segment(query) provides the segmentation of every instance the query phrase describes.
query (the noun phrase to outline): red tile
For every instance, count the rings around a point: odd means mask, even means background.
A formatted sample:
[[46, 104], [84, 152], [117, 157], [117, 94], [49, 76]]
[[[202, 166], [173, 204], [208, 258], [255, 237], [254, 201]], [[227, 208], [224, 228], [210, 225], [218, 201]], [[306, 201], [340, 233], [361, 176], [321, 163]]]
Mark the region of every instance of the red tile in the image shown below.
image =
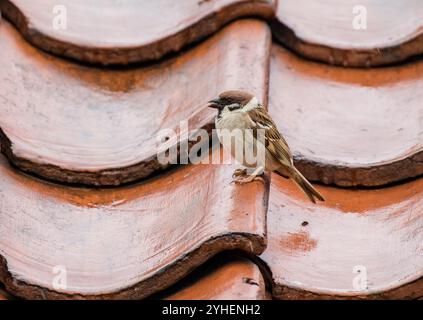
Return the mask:
[[[88, 298], [127, 299], [139, 299], [162, 290], [183, 278], [188, 273], [216, 254], [226, 250], [241, 249], [253, 254], [259, 254], [264, 250], [265, 242], [266, 187], [261, 181], [242, 186], [231, 183], [231, 177], [236, 165], [188, 165], [163, 175], [146, 183], [114, 189], [96, 189], [74, 188], [52, 184], [23, 175], [13, 170], [4, 160], [0, 160], [0, 253], [4, 258], [0, 264], [0, 279], [10, 292], [20, 297], [36, 299], [83, 299]], [[66, 287], [54, 286], [61, 281], [66, 273]]]
[[273, 17], [275, 13], [275, 5], [273, 0], [186, 0], [182, 1], [166, 0], [130, 0], [121, 5], [112, 0], [85, 1], [81, 0], [40, 0], [36, 1], [16, 0], [2, 0], [0, 4], [4, 16], [11, 20], [31, 43], [44, 50], [68, 57], [93, 63], [110, 64], [154, 60], [161, 58], [167, 53], [179, 51], [183, 47], [215, 32], [230, 21], [247, 16], [257, 16], [263, 18]]
[[267, 98], [268, 64], [270, 45], [270, 33], [266, 24], [256, 20], [242, 20], [232, 24], [205, 42], [177, 58], [147, 67], [117, 69], [91, 68], [52, 57], [28, 45], [9, 24], [4, 22], [0, 29], [0, 62], [4, 67], [0, 77], [0, 110], [1, 114], [0, 127], [3, 131], [2, 150], [13, 163], [21, 169], [55, 181], [93, 185], [117, 185], [144, 178], [168, 166], [157, 161], [157, 139], [161, 130], [170, 129], [180, 133], [179, 138], [184, 141], [182, 121], [187, 121], [190, 131], [201, 128], [208, 128], [214, 123], [215, 111], [206, 107], [208, 101], [224, 90], [242, 89], [253, 93], [265, 103]]
[[310, 180], [343, 186], [379, 186], [423, 174], [423, 140], [421, 135], [423, 107], [419, 93], [423, 87], [423, 60], [399, 66], [366, 70], [335, 67], [303, 60], [279, 46], [273, 45], [270, 78], [269, 111], [289, 144], [299, 169]]
[[0, 301], [12, 300], [13, 299], [7, 292], [0, 288]]
[[[181, 121], [189, 122], [189, 129], [212, 129], [215, 113], [204, 104], [223, 90], [242, 89], [253, 93], [267, 106], [269, 81], [269, 110], [293, 150], [297, 167], [311, 180], [341, 186], [381, 186], [423, 174], [421, 127], [421, 78], [423, 63], [419, 61], [390, 68], [360, 70], [333, 67], [306, 61], [274, 44], [269, 78], [270, 32], [264, 21], [242, 20], [233, 23], [209, 39], [182, 54], [156, 64], [125, 67], [96, 68], [55, 57], [29, 45], [7, 21], [0, 24], [0, 61], [3, 71], [0, 76], [0, 135], [3, 153], [21, 170], [58, 182], [114, 187], [156, 174], [152, 179], [118, 188], [93, 189], [48, 183], [11, 168], [5, 159], [0, 159], [0, 278], [9, 292], [19, 297], [33, 299], [138, 299], [148, 297], [174, 299], [269, 299], [259, 268], [254, 263], [231, 253], [219, 255], [222, 251], [239, 250], [259, 256], [273, 283], [273, 296], [282, 299], [349, 299], [416, 298], [423, 297], [423, 179], [380, 189], [357, 190], [317, 186], [327, 202], [311, 205], [292, 182], [273, 174], [269, 199], [268, 181], [241, 185], [230, 184], [235, 165], [188, 165], [157, 175], [169, 166], [157, 163], [156, 136], [161, 129], [177, 129]], [[41, 0], [36, 4], [21, 0], [0, 0], [0, 8], [33, 45], [61, 56], [102, 64], [155, 60], [211, 34], [238, 17], [256, 15], [270, 20], [274, 12], [274, 0], [191, 0], [176, 4], [170, 0], [136, 2], [120, 7], [110, 0], [103, 0], [102, 7], [82, 1]], [[334, 5], [330, 0], [279, 2], [278, 21], [270, 23], [278, 39], [301, 55], [332, 64], [355, 66], [369, 66], [397, 62], [422, 52], [421, 15], [423, 7], [418, 1], [406, 0], [399, 11], [393, 0], [382, 5], [366, 0], [362, 3], [370, 9], [369, 31], [363, 32], [348, 29], [353, 20], [351, 0]], [[57, 31], [52, 28], [53, 6], [64, 3], [69, 13], [67, 30]], [[0, 300], [12, 298], [0, 287]], [[66, 279], [66, 287], [57, 287], [57, 279]]]
[[[273, 24], [273, 30], [278, 40], [303, 56], [332, 64], [358, 67], [382, 65], [401, 61], [423, 52], [423, 21], [423, 2], [418, 0], [406, 0], [399, 2], [395, 0], [381, 1], [365, 0], [361, 1], [351, 0], [342, 1], [322, 0], [311, 1], [305, 0], [285, 0], [278, 3], [277, 17], [279, 22]], [[363, 24], [364, 18], [368, 22]]]
[[422, 297], [423, 293], [423, 232], [423, 179], [388, 188], [369, 190], [348, 190], [322, 186], [317, 189], [326, 197], [326, 202], [316, 205], [308, 203], [292, 183], [273, 174], [270, 192], [268, 219], [268, 247], [261, 257], [269, 267], [273, 275], [275, 297], [283, 299], [300, 299], [304, 298], [319, 299], [330, 298], [397, 299]]
[[179, 283], [172, 287], [170, 291], [165, 291], [160, 298], [171, 300], [262, 300], [266, 299], [265, 286], [264, 280], [258, 266], [252, 262], [244, 258], [233, 256], [235, 254], [231, 253], [226, 255], [220, 255], [197, 270]]

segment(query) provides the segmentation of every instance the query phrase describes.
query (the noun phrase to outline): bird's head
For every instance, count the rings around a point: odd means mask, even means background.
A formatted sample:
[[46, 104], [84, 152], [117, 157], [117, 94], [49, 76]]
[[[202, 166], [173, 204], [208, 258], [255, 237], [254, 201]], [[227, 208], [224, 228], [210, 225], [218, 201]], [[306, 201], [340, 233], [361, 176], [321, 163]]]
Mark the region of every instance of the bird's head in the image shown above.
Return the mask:
[[222, 111], [229, 112], [246, 108], [256, 108], [259, 104], [258, 100], [251, 94], [243, 91], [238, 91], [232, 90], [234, 91], [226, 91], [220, 94], [218, 98], [209, 101], [208, 107], [214, 108], [219, 110], [219, 115]]

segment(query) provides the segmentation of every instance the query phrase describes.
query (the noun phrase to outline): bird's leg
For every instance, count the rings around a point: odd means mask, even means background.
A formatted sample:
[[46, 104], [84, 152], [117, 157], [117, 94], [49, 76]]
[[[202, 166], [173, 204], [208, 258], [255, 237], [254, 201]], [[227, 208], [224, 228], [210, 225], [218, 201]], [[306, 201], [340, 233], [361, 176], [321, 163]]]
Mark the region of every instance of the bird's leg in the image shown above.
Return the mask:
[[236, 169], [232, 175], [232, 178], [234, 178], [242, 176], [246, 176], [247, 174], [247, 169], [245, 168], [243, 169]]
[[260, 166], [256, 168], [252, 174], [247, 176], [248, 177], [235, 179], [234, 178], [233, 182], [241, 184], [249, 183], [253, 181], [260, 181], [264, 182], [264, 180], [262, 177], [258, 177], [264, 173], [264, 168]]

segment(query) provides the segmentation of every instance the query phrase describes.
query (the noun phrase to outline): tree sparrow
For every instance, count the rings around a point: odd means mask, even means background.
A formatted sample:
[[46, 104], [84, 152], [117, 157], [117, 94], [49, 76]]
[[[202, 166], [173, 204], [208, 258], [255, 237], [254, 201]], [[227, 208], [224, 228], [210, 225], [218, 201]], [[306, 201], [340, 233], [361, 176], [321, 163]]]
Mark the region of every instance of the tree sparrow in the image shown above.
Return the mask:
[[[248, 93], [240, 91], [228, 91], [220, 94], [218, 98], [210, 101], [208, 106], [212, 108], [218, 109], [218, 114], [215, 120], [216, 127], [220, 141], [225, 149], [231, 153], [237, 161], [247, 167], [254, 167], [256, 168], [251, 175], [246, 175], [247, 169], [240, 169], [235, 171], [234, 176], [236, 183], [247, 183], [256, 180], [258, 175], [262, 174], [264, 170], [275, 172], [286, 178], [292, 178], [299, 187], [308, 197], [314, 203], [316, 203], [316, 199], [324, 201], [323, 197], [294, 166], [292, 154], [287, 143], [280, 133], [271, 117], [254, 96]], [[265, 159], [261, 162], [249, 163], [245, 158], [245, 154], [252, 151], [257, 153], [260, 148], [264, 151]], [[236, 152], [236, 147], [237, 141], [242, 147], [241, 152]], [[241, 135], [231, 135], [235, 130], [243, 132]], [[223, 132], [230, 133], [231, 137], [228, 140], [223, 133]], [[246, 132], [251, 132], [251, 139], [248, 139]], [[261, 140], [259, 134], [261, 132]]]

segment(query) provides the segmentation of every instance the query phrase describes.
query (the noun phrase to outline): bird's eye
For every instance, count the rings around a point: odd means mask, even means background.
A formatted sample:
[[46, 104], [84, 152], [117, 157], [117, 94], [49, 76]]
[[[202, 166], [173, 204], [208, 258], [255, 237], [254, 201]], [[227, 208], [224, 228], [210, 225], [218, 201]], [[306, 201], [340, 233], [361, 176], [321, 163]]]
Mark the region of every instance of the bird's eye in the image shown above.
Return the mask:
[[238, 104], [231, 104], [233, 105], [229, 105], [228, 108], [231, 112], [232, 111], [240, 108], [240, 105]]

